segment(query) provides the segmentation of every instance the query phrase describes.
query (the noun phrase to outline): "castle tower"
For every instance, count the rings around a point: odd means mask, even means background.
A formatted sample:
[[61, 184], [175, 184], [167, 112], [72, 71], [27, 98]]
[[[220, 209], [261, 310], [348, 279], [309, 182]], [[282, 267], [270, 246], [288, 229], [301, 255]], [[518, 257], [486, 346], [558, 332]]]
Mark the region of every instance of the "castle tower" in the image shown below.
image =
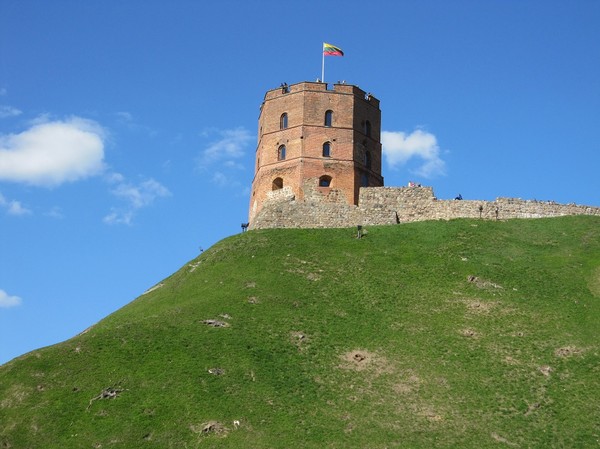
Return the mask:
[[352, 205], [358, 204], [359, 187], [384, 186], [381, 174], [381, 145], [380, 141], [381, 113], [378, 100], [356, 86], [336, 83], [330, 91], [327, 84], [319, 82], [304, 82], [268, 91], [261, 106], [255, 168], [250, 201], [249, 220], [251, 226], [255, 217], [260, 211], [264, 202], [277, 197], [284, 197], [298, 201], [314, 201], [341, 202]]

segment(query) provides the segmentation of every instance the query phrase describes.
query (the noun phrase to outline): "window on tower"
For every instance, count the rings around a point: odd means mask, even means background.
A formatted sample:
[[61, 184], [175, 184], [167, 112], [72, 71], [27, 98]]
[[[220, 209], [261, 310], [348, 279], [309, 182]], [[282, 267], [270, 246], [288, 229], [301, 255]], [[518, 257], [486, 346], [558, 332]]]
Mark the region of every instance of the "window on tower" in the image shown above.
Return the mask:
[[331, 155], [331, 144], [330, 142], [326, 142], [323, 144], [322, 155], [324, 157], [330, 157]]
[[281, 145], [278, 149], [278, 155], [277, 159], [281, 161], [286, 159], [286, 149], [285, 145]]
[[365, 161], [365, 166], [369, 169], [373, 168], [372, 167], [372, 164], [371, 155], [370, 151], [366, 151], [365, 154], [364, 163]]
[[280, 118], [280, 129], [286, 129], [288, 126], [288, 117], [287, 113], [283, 113]]
[[364, 122], [364, 133], [367, 137], [371, 137], [371, 124], [368, 120]]
[[276, 178], [275, 178], [272, 183], [272, 190], [278, 190], [283, 188], [283, 179], [280, 177]]
[[332, 179], [331, 177], [327, 175], [324, 175], [319, 178], [319, 187], [330, 187]]
[[325, 113], [325, 115], [324, 126], [329, 127], [333, 126], [332, 125], [333, 111], [329, 110], [328, 109]]

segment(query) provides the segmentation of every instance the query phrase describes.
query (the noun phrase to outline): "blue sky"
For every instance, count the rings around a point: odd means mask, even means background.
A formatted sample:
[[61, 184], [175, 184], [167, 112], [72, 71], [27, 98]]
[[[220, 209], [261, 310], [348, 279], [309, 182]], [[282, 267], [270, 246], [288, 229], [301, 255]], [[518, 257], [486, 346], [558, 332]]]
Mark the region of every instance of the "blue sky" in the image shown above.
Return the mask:
[[495, 199], [498, 195], [600, 206], [600, 57], [600, 1], [505, 0], [343, 1], [132, 1], [0, 0], [0, 363], [34, 349], [65, 340], [123, 306], [219, 240], [236, 233], [247, 218], [249, 189], [253, 174], [258, 112], [265, 92], [285, 82], [290, 84], [320, 77], [322, 42], [342, 47], [346, 56], [326, 58], [325, 81], [355, 83], [381, 100], [384, 155], [383, 173], [386, 186], [404, 185], [410, 180], [432, 186], [438, 198]]

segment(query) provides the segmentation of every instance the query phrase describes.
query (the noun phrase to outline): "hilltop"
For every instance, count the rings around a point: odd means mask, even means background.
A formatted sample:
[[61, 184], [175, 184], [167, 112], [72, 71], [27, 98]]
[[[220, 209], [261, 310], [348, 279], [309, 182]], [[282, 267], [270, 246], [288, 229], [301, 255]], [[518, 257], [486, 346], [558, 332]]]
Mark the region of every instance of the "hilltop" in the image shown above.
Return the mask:
[[494, 221], [463, 219], [368, 227], [366, 236], [357, 240], [355, 229], [272, 229], [247, 232], [225, 239], [129, 304], [69, 341], [28, 353], [0, 367], [0, 448], [273, 448], [590, 447], [600, 444], [600, 351], [600, 216], [574, 216], [546, 219]]

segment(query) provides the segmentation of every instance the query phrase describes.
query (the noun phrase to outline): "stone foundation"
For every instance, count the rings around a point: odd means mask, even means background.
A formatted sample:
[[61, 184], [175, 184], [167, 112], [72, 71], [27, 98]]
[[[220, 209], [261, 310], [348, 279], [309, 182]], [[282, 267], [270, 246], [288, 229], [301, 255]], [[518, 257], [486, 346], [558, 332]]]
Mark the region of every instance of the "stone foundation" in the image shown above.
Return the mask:
[[332, 189], [325, 192], [315, 188], [301, 201], [296, 200], [293, 195], [288, 194], [272, 195], [265, 201], [262, 208], [250, 224], [250, 229], [277, 228], [328, 228], [351, 227], [358, 225], [384, 225], [429, 220], [448, 220], [458, 218], [504, 219], [519, 218], [537, 218], [570, 215], [593, 215], [600, 216], [600, 208], [573, 204], [561, 204], [553, 202], [507, 198], [498, 198], [494, 201], [462, 200], [437, 200], [431, 187], [368, 187], [360, 189], [358, 207], [336, 200], [336, 192]]

